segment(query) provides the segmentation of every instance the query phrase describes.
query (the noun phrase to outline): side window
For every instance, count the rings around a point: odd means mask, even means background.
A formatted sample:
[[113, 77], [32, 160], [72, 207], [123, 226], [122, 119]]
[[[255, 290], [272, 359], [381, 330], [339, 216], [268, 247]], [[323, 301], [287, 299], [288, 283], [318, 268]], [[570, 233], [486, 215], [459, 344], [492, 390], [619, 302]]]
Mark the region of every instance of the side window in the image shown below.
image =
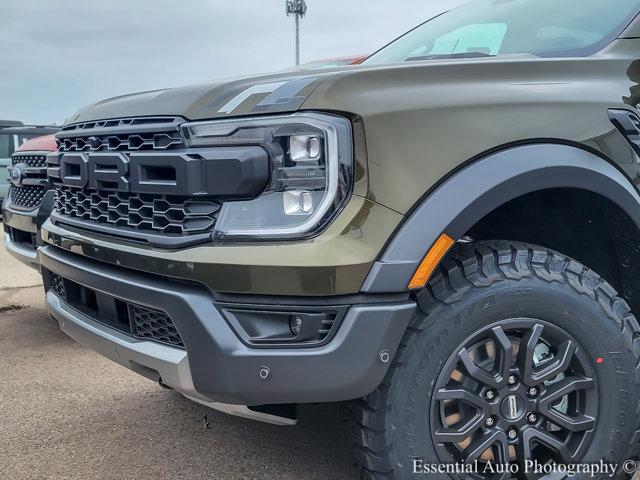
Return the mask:
[[418, 55], [441, 55], [477, 52], [489, 55], [498, 55], [507, 31], [507, 25], [504, 23], [485, 23], [480, 24], [467, 25], [452, 31], [435, 39], [432, 49], [429, 53], [422, 52]]
[[3, 134], [0, 133], [0, 158], [10, 158], [13, 151], [13, 135]]

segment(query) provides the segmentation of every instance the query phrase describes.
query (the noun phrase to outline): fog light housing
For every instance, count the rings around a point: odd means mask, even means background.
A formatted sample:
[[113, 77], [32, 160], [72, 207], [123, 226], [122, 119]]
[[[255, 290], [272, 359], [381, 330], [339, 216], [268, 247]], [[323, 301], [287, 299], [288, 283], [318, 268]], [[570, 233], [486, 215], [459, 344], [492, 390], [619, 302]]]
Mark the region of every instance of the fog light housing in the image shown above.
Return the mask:
[[248, 345], [258, 347], [280, 347], [285, 346], [298, 347], [323, 345], [333, 338], [347, 310], [346, 306], [326, 307], [319, 309], [307, 309], [303, 307], [276, 307], [270, 308], [263, 306], [253, 309], [247, 305], [232, 305], [227, 304], [217, 306], [225, 318], [241, 339]]

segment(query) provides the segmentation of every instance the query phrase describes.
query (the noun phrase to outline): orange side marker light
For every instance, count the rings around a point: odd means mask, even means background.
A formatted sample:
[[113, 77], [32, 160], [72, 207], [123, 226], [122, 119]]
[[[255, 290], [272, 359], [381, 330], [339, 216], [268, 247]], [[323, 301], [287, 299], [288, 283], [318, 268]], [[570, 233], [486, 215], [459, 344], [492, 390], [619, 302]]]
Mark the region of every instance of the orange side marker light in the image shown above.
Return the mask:
[[429, 250], [413, 276], [408, 286], [411, 289], [416, 289], [423, 288], [426, 284], [437, 266], [455, 242], [451, 237], [446, 234], [442, 234]]

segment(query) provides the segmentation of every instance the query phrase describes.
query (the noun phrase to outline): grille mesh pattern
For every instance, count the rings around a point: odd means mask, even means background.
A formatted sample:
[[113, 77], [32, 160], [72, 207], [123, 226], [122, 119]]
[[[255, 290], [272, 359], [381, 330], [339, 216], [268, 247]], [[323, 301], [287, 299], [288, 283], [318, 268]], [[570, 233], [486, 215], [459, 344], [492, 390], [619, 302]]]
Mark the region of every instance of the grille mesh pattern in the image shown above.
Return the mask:
[[180, 335], [168, 315], [161, 311], [151, 309], [137, 305], [130, 304], [130, 315], [135, 337], [184, 348], [184, 345]]
[[12, 157], [12, 165], [24, 164], [30, 167], [35, 167], [46, 168], [46, 155], [14, 154]]
[[93, 193], [72, 187], [58, 186], [55, 205], [56, 210], [62, 214], [80, 219], [110, 224], [119, 227], [128, 227], [167, 234], [193, 234], [209, 231], [215, 223], [221, 204], [213, 201], [195, 201], [183, 197], [163, 196], [122, 192], [108, 192], [98, 191]]
[[11, 186], [10, 193], [11, 201], [13, 205], [29, 209], [37, 208], [41, 203], [47, 191], [46, 188], [38, 186], [27, 186], [21, 187]]
[[56, 274], [51, 273], [50, 280], [51, 286], [52, 291], [63, 300], [66, 301], [66, 293], [64, 285], [64, 281], [62, 277]]
[[[27, 209], [34, 209], [40, 205], [47, 191], [47, 187], [33, 185], [29, 185], [18, 187], [11, 185], [10, 190], [11, 203], [15, 206]], [[32, 168], [42, 168], [42, 173], [37, 177], [46, 179], [46, 155], [36, 154], [23, 154], [17, 153], [12, 156], [12, 165], [22, 164]]]
[[[64, 217], [82, 221], [82, 228], [99, 230], [104, 234], [142, 239], [153, 242], [158, 241], [161, 236], [171, 237], [192, 236], [203, 238], [213, 230], [222, 203], [211, 200], [185, 196], [116, 191], [102, 187], [98, 189], [66, 185], [62, 182], [53, 179], [56, 190], [54, 212]], [[184, 120], [178, 117], [141, 117], [97, 121], [69, 125], [61, 129], [57, 143], [60, 152], [121, 152], [125, 157], [132, 152], [153, 151], [159, 154], [173, 150], [186, 148], [179, 127]], [[155, 237], [144, 236], [155, 233]]]

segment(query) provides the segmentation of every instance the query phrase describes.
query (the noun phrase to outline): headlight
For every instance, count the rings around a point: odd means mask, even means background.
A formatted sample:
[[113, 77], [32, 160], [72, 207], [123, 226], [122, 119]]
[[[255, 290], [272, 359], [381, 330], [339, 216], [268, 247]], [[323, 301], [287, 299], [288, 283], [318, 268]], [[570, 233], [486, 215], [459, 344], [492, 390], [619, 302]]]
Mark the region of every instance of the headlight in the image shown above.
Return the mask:
[[320, 231], [335, 215], [347, 200], [351, 192], [353, 180], [352, 137], [350, 121], [342, 117], [317, 113], [298, 113], [290, 115], [187, 123], [181, 127], [188, 147], [216, 146], [261, 146], [269, 152], [270, 162], [270, 177], [267, 188], [259, 197], [250, 200], [225, 202], [216, 223], [214, 237], [218, 240], [241, 238], [249, 239], [292, 238], [308, 237]]

